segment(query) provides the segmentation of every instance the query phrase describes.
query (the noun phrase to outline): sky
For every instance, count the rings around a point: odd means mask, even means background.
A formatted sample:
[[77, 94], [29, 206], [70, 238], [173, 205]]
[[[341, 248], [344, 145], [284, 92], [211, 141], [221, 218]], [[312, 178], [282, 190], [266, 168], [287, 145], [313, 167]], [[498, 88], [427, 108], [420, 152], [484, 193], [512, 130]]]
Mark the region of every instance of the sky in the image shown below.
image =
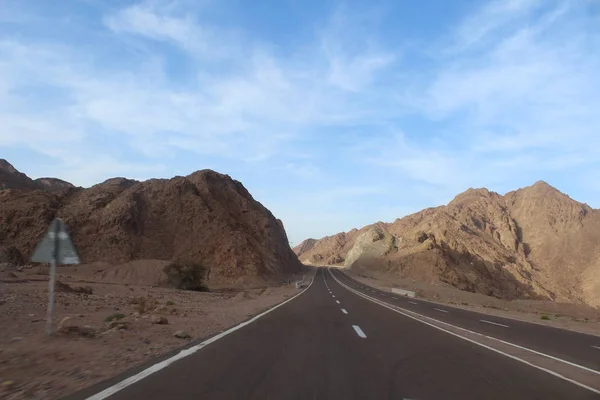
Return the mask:
[[421, 209], [444, 204], [469, 187], [486, 187], [502, 194], [544, 180], [579, 201], [600, 209], [600, 0], [504, 0], [500, 1], [440, 0], [337, 1], [333, 0], [61, 0], [0, 0], [0, 156], [33, 178], [50, 175], [87, 187], [119, 175], [133, 179], [168, 178], [210, 168], [240, 180], [257, 199], [283, 221], [292, 245], [379, 221], [390, 221]]

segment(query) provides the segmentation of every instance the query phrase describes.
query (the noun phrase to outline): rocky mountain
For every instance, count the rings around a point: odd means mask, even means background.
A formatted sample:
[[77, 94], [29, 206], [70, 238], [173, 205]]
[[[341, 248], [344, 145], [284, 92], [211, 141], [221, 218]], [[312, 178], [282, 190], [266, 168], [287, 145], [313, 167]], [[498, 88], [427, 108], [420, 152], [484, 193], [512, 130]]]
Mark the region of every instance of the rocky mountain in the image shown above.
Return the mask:
[[64, 190], [0, 190], [0, 250], [14, 252], [15, 247], [27, 260], [53, 218], [60, 217], [65, 222], [84, 263], [103, 261], [115, 264], [140, 259], [198, 261], [208, 268], [208, 285], [242, 285], [261, 279], [270, 279], [286, 273], [300, 271], [301, 265], [289, 246], [282, 222], [274, 217], [271, 212], [254, 199], [241, 183], [211, 170], [202, 170], [187, 176], [168, 179], [153, 179], [142, 182], [120, 178], [113, 178], [87, 189], [68, 187]]
[[33, 180], [23, 173], [22, 173], [17, 170], [5, 159], [0, 159], [0, 190], [5, 189], [36, 190], [60, 190], [75, 187], [71, 183], [55, 178], [41, 178]]
[[74, 187], [74, 185], [61, 179], [44, 177], [46, 178], [39, 178], [34, 180], [34, 182], [40, 190], [60, 190], [72, 188]]
[[379, 223], [312, 242], [308, 248], [302, 244], [295, 249], [301, 261], [314, 264], [336, 264], [359, 270], [368, 270], [398, 278], [409, 278], [430, 282], [440, 281], [448, 283], [460, 289], [503, 298], [535, 298], [582, 303], [600, 306], [600, 212], [574, 200], [544, 182], [538, 182], [532, 186], [502, 195], [483, 189], [470, 189], [459, 195], [446, 206], [427, 209], [389, 223]]

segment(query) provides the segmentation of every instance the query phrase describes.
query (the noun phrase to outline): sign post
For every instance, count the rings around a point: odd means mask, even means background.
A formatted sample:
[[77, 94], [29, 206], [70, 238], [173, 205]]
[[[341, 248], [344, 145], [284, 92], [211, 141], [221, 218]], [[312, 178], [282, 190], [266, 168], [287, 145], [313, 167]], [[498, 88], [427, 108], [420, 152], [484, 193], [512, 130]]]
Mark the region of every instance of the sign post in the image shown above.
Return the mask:
[[80, 263], [78, 254], [71, 241], [64, 224], [60, 219], [56, 218], [52, 222], [47, 232], [36, 248], [31, 258], [32, 262], [50, 263], [49, 282], [49, 300], [47, 312], [47, 334], [51, 335], [53, 332], [54, 291], [55, 287], [55, 280], [57, 265], [62, 264], [78, 264]]

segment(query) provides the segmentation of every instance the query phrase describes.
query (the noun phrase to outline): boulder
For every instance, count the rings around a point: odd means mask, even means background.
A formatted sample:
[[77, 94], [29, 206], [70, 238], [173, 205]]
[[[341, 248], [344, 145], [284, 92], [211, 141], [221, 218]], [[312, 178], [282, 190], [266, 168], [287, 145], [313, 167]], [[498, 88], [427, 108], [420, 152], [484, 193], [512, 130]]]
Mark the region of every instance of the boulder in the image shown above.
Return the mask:
[[177, 330], [174, 334], [174, 337], [182, 339], [190, 339], [191, 337], [192, 336], [188, 333], [182, 330], [178, 331]]
[[162, 325], [166, 325], [169, 323], [167, 319], [168, 318], [166, 318], [162, 316], [156, 316], [152, 319], [152, 323], [155, 324]]
[[94, 338], [97, 334], [97, 330], [95, 327], [87, 325], [82, 326], [76, 325], [63, 325], [57, 330], [61, 334], [72, 336], [80, 336], [90, 338]]

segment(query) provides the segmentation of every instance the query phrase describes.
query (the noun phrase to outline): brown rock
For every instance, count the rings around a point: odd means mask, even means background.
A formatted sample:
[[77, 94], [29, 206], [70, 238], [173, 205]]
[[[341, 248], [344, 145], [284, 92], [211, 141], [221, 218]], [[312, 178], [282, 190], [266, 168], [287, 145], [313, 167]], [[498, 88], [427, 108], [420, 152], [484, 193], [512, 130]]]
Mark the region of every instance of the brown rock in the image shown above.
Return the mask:
[[16, 170], [6, 159], [0, 159], [0, 190], [6, 189], [29, 190], [59, 190], [73, 188], [74, 186], [68, 182], [54, 178], [41, 178], [33, 180], [26, 175]]
[[156, 316], [152, 319], [152, 323], [154, 324], [167, 325], [168, 323], [168, 319], [162, 316]]
[[0, 255], [0, 262], [7, 263], [14, 266], [21, 266], [25, 264], [25, 261], [21, 253], [17, 247], [13, 246], [8, 246], [10, 247], [5, 248]]
[[91, 338], [95, 337], [97, 334], [97, 330], [95, 327], [87, 325], [83, 326], [73, 325], [67, 325], [65, 324], [58, 329], [58, 332], [65, 335], [75, 336], [79, 336]]
[[[301, 260], [308, 263], [330, 264], [344, 258], [347, 265], [357, 271], [371, 271], [394, 278], [411, 278], [418, 281], [448, 283], [459, 289], [507, 299], [546, 299], [564, 302], [585, 303], [596, 306], [600, 304], [600, 211], [573, 200], [544, 182], [538, 182], [532, 186], [502, 195], [483, 189], [470, 189], [460, 194], [446, 206], [427, 209], [389, 223], [380, 223], [317, 240], [311, 239], [294, 249]], [[371, 237], [374, 230], [382, 232], [376, 237]]]
[[180, 330], [181, 331], [177, 331], [174, 333], [174, 337], [182, 339], [187, 339], [191, 338], [191, 334], [190, 336], [187, 332]]
[[56, 281], [55, 286], [55, 290], [56, 292], [69, 293], [73, 293], [74, 291], [74, 289], [68, 284], [58, 281]]
[[109, 329], [122, 330], [120, 329], [126, 330], [130, 329], [130, 325], [129, 322], [120, 320], [114, 320], [108, 323], [107, 324], [107, 329], [111, 330]]
[[78, 287], [74, 287], [74, 292], [77, 293], [82, 294], [86, 294], [88, 295], [93, 294], [93, 289], [89, 286], [80, 286]]
[[[298, 271], [303, 267], [290, 249], [283, 226], [269, 211], [251, 196], [241, 183], [214, 171], [202, 170], [186, 176], [169, 179], [153, 179], [143, 182], [119, 178], [111, 179], [87, 189], [73, 187], [63, 190], [0, 190], [0, 221], [10, 221], [0, 224], [0, 237], [11, 237], [10, 244], [21, 250], [24, 255], [29, 256], [55, 216], [61, 217], [66, 224], [82, 259], [88, 262], [126, 263], [132, 260], [172, 260], [199, 262], [207, 268], [207, 284], [212, 285], [253, 283], [257, 280], [273, 280], [279, 275]], [[6, 181], [10, 186], [15, 179], [31, 183], [5, 162]], [[0, 242], [0, 252], [5, 248]]]

